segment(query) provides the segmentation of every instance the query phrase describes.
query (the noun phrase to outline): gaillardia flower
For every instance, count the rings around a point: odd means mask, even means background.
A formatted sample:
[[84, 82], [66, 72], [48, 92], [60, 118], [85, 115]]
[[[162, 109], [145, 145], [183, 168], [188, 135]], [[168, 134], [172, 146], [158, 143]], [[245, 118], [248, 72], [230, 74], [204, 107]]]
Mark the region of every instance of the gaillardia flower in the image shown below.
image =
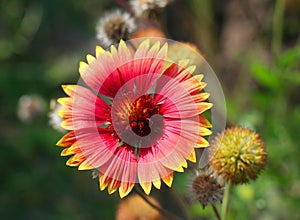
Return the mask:
[[256, 179], [258, 174], [262, 170], [266, 163], [267, 159], [267, 154], [265, 150], [264, 145], [258, 134], [250, 130], [251, 129], [236, 126], [236, 127], [229, 128], [224, 131], [217, 136], [216, 136], [211, 145], [210, 152], [210, 165], [215, 171], [219, 175], [227, 182], [232, 184], [236, 184], [245, 183], [252, 179]]
[[65, 148], [60, 155], [65, 156], [73, 155], [67, 160], [67, 165], [78, 166], [79, 170], [97, 169], [99, 173], [100, 190], [104, 190], [108, 186], [108, 192], [112, 193], [118, 190], [121, 198], [127, 195], [132, 189], [135, 183], [139, 182], [146, 194], [150, 193], [152, 183], [158, 190], [161, 186], [161, 179], [166, 185], [171, 186], [174, 171], [183, 172], [187, 165], [187, 160], [195, 162], [196, 158], [194, 149], [208, 146], [208, 142], [202, 137], [210, 134], [210, 122], [201, 114], [213, 105], [205, 101], [210, 96], [202, 91], [206, 84], [201, 81], [203, 75], [193, 75], [194, 66], [188, 66], [186, 62], [173, 63], [166, 60], [168, 49], [167, 43], [161, 47], [158, 41], [151, 46], [149, 40], [144, 40], [136, 49], [121, 41], [118, 47], [111, 46], [110, 51], [106, 51], [100, 47], [96, 46], [96, 57], [87, 54], [88, 63], [80, 62], [79, 71], [85, 86], [79, 85], [67, 85], [62, 87], [69, 97], [61, 98], [57, 101], [66, 107], [58, 113], [64, 120], [61, 125], [64, 129], [71, 130], [56, 144]]

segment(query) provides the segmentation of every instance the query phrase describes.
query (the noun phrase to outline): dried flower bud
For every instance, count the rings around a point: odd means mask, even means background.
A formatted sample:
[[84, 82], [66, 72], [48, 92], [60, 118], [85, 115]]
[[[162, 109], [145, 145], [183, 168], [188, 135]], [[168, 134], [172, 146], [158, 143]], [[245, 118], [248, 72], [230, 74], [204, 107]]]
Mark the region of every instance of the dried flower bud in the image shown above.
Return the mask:
[[136, 16], [141, 17], [139, 16], [144, 16], [149, 17], [148, 15], [152, 13], [152, 12], [156, 12], [156, 11], [166, 7], [170, 1], [171, 0], [131, 0], [130, 3], [131, 6]]
[[22, 96], [21, 96], [18, 102], [17, 114], [20, 120], [24, 122], [28, 122], [33, 120], [36, 117], [41, 115], [45, 110], [45, 102], [43, 98], [41, 96], [37, 95], [24, 95]]
[[[154, 220], [161, 220], [162, 216], [159, 211], [158, 211], [152, 207], [147, 203], [138, 195], [134, 195], [122, 200], [121, 201], [117, 209], [116, 216], [116, 220], [126, 220], [130, 219], [135, 220], [141, 219]], [[149, 196], [147, 196], [150, 202], [151, 202], [157, 206], [159, 206], [159, 203], [153, 198]]]
[[221, 179], [215, 175], [211, 168], [204, 168], [206, 169], [196, 170], [193, 178], [190, 185], [190, 195], [192, 200], [195, 201], [199, 201], [203, 208], [209, 204], [213, 204], [217, 202], [222, 202], [224, 192], [224, 188]]
[[96, 26], [97, 38], [101, 43], [104, 47], [108, 47], [112, 44], [117, 44], [122, 39], [127, 41], [129, 37], [136, 27], [134, 19], [131, 17], [129, 13], [116, 10], [116, 11], [108, 13], [101, 18]]
[[238, 127], [233, 127], [228, 129], [227, 129], [215, 137], [211, 145], [210, 152], [210, 165], [216, 172], [219, 175], [227, 182], [232, 184], [236, 184], [245, 183], [252, 179], [256, 179], [258, 174], [262, 170], [266, 163], [267, 159], [267, 154], [265, 150], [264, 145], [258, 134], [251, 130], [246, 128]]

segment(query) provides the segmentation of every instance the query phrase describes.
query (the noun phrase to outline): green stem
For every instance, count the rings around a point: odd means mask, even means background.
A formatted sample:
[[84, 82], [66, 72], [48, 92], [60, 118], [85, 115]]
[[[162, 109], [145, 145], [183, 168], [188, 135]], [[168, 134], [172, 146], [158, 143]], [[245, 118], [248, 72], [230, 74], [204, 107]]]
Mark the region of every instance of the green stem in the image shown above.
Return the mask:
[[224, 220], [226, 219], [228, 204], [229, 199], [230, 187], [230, 183], [228, 183], [227, 185], [226, 183], [225, 190], [223, 199], [222, 208], [221, 219]]
[[147, 203], [153, 208], [160, 212], [163, 215], [169, 219], [177, 220], [181, 220], [182, 219], [172, 213], [151, 202], [144, 193], [140, 191], [137, 187], [134, 187], [135, 192]]
[[272, 48], [272, 52], [275, 57], [277, 57], [281, 50], [282, 44], [283, 27], [284, 13], [285, 8], [284, 4], [284, 0], [276, 0], [273, 17], [273, 25], [272, 29], [273, 29]]

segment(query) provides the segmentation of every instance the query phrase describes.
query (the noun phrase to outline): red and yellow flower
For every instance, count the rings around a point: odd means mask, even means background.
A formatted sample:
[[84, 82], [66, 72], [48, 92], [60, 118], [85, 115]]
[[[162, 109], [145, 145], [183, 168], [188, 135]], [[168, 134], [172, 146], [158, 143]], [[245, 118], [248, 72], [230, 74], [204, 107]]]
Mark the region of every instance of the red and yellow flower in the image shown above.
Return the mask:
[[70, 166], [78, 166], [79, 170], [98, 169], [100, 189], [104, 190], [108, 186], [108, 192], [112, 193], [118, 190], [121, 198], [127, 195], [132, 189], [136, 182], [139, 182], [146, 194], [149, 194], [153, 184], [157, 188], [161, 188], [161, 180], [168, 186], [172, 185], [174, 171], [183, 172], [187, 165], [187, 160], [196, 162], [195, 148], [207, 147], [209, 143], [202, 137], [211, 134], [210, 129], [211, 125], [205, 117], [200, 114], [212, 107], [212, 103], [205, 102], [210, 95], [202, 91], [206, 84], [202, 81], [203, 75], [192, 74], [195, 68], [184, 61], [174, 62], [167, 60], [168, 47], [167, 43], [162, 46], [157, 42], [150, 46], [150, 40], [145, 40], [135, 50], [131, 45], [121, 41], [117, 48], [111, 45], [110, 51], [106, 51], [100, 47], [96, 46], [96, 57], [87, 54], [87, 63], [81, 62], [79, 70], [81, 77], [84, 81], [83, 85], [67, 85], [62, 88], [68, 96], [57, 101], [65, 107], [59, 113], [64, 120], [61, 125], [65, 129], [70, 131], [56, 144], [66, 148], [61, 152], [61, 156], [71, 156], [66, 163]]

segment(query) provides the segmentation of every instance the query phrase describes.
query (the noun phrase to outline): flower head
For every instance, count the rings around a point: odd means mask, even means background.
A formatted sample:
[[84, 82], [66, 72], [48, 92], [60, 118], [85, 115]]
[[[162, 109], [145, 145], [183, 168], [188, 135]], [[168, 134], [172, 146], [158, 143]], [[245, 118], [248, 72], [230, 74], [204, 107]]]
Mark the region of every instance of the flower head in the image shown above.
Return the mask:
[[19, 100], [18, 99], [17, 115], [21, 121], [25, 122], [29, 122], [33, 120], [35, 118], [43, 114], [45, 110], [46, 105], [44, 100], [41, 96], [34, 94], [28, 94], [21, 96]]
[[131, 17], [129, 13], [116, 10], [116, 11], [105, 14], [98, 22], [96, 29], [97, 34], [96, 36], [103, 46], [108, 47], [112, 44], [116, 44], [122, 39], [127, 41], [129, 37], [135, 29], [136, 27], [135, 23], [134, 18]]
[[62, 86], [68, 97], [57, 100], [66, 107], [58, 113], [63, 117], [62, 127], [71, 131], [59, 141], [57, 145], [67, 147], [61, 152], [62, 156], [73, 155], [66, 163], [71, 166], [79, 166], [79, 170], [95, 169], [99, 171], [100, 190], [104, 190], [107, 186], [109, 194], [119, 190], [120, 197], [126, 196], [132, 189], [137, 180], [147, 195], [150, 191], [153, 184], [158, 190], [161, 186], [161, 180], [171, 187], [174, 171], [183, 172], [187, 165], [187, 160], [195, 162], [195, 148], [206, 147], [209, 143], [202, 137], [210, 134], [210, 122], [200, 114], [208, 109], [213, 105], [205, 101], [209, 95], [201, 91], [206, 85], [201, 80], [203, 75], [193, 75], [194, 66], [187, 66], [186, 62], [178, 63], [166, 62], [168, 48], [166, 43], [161, 47], [158, 41], [151, 46], [149, 40], [145, 40], [135, 50], [127, 46], [122, 40], [118, 47], [112, 46], [109, 52], [100, 47], [96, 47], [96, 58], [88, 54], [87, 59], [88, 63], [81, 62], [79, 70], [82, 78], [87, 86], [75, 85]]
[[210, 152], [210, 164], [213, 169], [227, 182], [232, 184], [236, 184], [245, 183], [252, 179], [256, 179], [258, 174], [262, 170], [266, 163], [267, 158], [267, 154], [265, 150], [264, 145], [258, 134], [251, 130], [246, 128], [240, 127], [234, 127], [227, 129], [215, 137], [211, 145]]
[[213, 170], [209, 168], [195, 170], [195, 174], [190, 184], [190, 195], [193, 201], [199, 201], [203, 208], [209, 204], [213, 204], [216, 202], [222, 202], [224, 192], [224, 188], [221, 179], [214, 174]]

